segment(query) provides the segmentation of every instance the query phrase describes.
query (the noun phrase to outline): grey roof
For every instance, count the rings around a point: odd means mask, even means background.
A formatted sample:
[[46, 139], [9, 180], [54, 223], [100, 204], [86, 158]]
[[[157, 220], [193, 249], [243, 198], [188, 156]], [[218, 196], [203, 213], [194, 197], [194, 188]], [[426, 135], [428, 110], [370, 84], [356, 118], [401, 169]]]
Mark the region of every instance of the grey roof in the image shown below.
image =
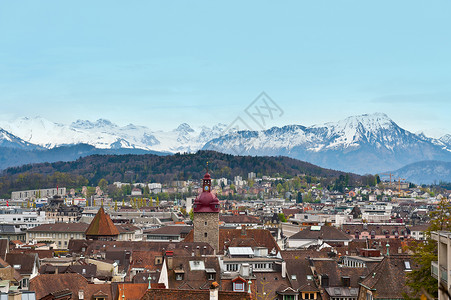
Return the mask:
[[251, 247], [229, 247], [228, 250], [230, 255], [254, 255], [254, 252]]

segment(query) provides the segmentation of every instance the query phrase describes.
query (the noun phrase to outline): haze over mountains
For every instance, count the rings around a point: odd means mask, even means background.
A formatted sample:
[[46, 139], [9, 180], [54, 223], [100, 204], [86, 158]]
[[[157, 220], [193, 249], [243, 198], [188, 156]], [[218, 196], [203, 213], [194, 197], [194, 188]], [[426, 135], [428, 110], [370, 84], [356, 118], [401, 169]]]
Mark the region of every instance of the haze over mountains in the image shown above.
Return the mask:
[[[170, 131], [152, 130], [146, 127], [132, 124], [119, 126], [107, 120], [100, 119], [95, 122], [84, 120], [78, 120], [68, 125], [55, 123], [43, 118], [21, 118], [11, 122], [0, 121], [0, 148], [9, 150], [0, 151], [0, 168], [26, 163], [47, 161], [53, 155], [46, 154], [49, 150], [60, 153], [57, 160], [70, 160], [86, 155], [100, 153], [144, 153], [148, 152], [166, 154], [181, 152], [194, 152], [201, 149], [241, 155], [257, 155], [286, 156], [309, 162], [323, 167], [363, 174], [380, 172], [399, 169], [409, 164], [425, 161], [451, 162], [451, 135], [446, 135], [438, 139], [428, 137], [423, 134], [415, 134], [400, 127], [385, 114], [377, 113], [350, 117], [340, 121], [311, 126], [290, 125], [258, 131], [224, 131], [226, 124], [219, 124], [209, 127], [192, 128], [185, 123]], [[12, 154], [11, 149], [21, 150], [13, 153], [14, 160], [4, 157]], [[30, 159], [17, 159], [26, 155]], [[64, 152], [67, 152], [67, 159], [64, 159]], [[63, 150], [56, 150], [64, 145]]]

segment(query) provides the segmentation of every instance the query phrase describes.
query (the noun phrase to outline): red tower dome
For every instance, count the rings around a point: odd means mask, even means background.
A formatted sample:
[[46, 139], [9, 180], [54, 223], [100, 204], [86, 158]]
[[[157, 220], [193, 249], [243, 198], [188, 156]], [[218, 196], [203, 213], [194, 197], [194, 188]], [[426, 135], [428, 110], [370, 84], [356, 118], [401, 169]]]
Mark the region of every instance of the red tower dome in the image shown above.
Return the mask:
[[208, 172], [204, 175], [203, 182], [203, 188], [201, 194], [195, 199], [193, 207], [193, 212], [219, 212], [219, 201], [216, 195], [211, 192], [211, 178]]

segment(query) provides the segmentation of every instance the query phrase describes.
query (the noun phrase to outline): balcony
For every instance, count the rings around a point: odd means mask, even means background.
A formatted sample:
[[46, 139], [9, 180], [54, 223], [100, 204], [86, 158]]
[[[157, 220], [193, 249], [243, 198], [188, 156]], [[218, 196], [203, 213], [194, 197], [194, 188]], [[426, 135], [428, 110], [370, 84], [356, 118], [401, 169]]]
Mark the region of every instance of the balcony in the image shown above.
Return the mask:
[[439, 276], [439, 271], [438, 273], [439, 268], [438, 263], [437, 261], [432, 261], [431, 264], [431, 276], [438, 280]]
[[446, 282], [447, 282], [448, 276], [447, 277], [447, 272], [446, 268], [445, 268], [441, 266], [439, 266], [440, 274], [440, 280]]

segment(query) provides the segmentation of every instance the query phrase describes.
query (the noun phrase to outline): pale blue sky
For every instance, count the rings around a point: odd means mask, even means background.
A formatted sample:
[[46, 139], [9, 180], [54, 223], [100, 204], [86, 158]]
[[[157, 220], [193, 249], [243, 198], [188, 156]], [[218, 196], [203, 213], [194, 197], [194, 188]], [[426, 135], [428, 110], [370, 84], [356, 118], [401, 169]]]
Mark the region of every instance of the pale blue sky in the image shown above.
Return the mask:
[[0, 117], [4, 119], [22, 116], [42, 116], [54, 121], [66, 123], [78, 119], [106, 118], [122, 125], [130, 123], [145, 125], [155, 129], [172, 128], [185, 121], [193, 125], [207, 125], [218, 122], [229, 123], [237, 116], [244, 116], [244, 109], [262, 91], [266, 91], [285, 112], [282, 118], [273, 121], [272, 125], [295, 124], [309, 125], [342, 119], [355, 114], [385, 112], [401, 126], [411, 131], [438, 128], [451, 133], [450, 113], [451, 109], [451, 2], [447, 0], [429, 1], [335, 1], [224, 1], [220, 4], [209, 1], [10, 1], [0, 1]]

